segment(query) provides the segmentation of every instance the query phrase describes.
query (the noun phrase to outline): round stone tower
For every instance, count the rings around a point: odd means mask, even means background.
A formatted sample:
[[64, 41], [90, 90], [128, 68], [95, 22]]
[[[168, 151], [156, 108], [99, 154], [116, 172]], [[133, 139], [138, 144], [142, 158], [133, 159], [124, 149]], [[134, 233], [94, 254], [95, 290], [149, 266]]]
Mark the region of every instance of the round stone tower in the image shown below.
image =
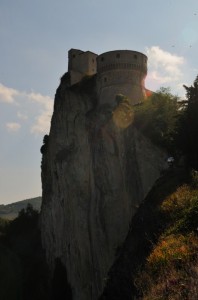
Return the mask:
[[115, 102], [116, 95], [121, 94], [127, 96], [131, 104], [136, 104], [142, 101], [146, 96], [146, 92], [144, 83], [147, 72], [147, 56], [141, 53], [136, 51], [126, 50], [118, 50], [107, 52], [102, 54], [97, 57], [97, 88], [99, 100], [100, 104], [108, 103], [113, 105]]

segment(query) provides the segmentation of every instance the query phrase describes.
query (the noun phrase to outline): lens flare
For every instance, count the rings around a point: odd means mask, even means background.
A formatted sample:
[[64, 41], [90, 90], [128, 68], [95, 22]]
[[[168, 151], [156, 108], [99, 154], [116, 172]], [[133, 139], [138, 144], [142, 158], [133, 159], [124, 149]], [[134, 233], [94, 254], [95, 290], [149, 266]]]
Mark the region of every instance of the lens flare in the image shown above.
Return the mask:
[[128, 101], [125, 99], [123, 100], [121, 100], [121, 101], [118, 105], [113, 112], [113, 120], [116, 126], [122, 129], [124, 129], [131, 125], [134, 119], [134, 113], [132, 108]]

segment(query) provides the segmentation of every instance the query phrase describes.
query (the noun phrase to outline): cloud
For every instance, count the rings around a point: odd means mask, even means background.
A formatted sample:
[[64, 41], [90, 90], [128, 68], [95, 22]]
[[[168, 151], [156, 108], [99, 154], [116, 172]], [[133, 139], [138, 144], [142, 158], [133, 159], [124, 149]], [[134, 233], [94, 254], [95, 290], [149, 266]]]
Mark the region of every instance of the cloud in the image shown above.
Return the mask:
[[[53, 110], [53, 99], [50, 97], [39, 93], [22, 91], [16, 90], [12, 88], [8, 87], [0, 83], [0, 101], [9, 104], [17, 104], [17, 112], [14, 107], [13, 109], [16, 114], [12, 116], [24, 121], [28, 120], [29, 129], [32, 134], [45, 134], [49, 132], [51, 118]], [[22, 126], [17, 123], [9, 123], [9, 121], [6, 125], [8, 131], [17, 131]], [[25, 110], [25, 113], [21, 112]]]
[[153, 46], [149, 48], [146, 48], [146, 53], [148, 57], [149, 69], [147, 80], [151, 86], [151, 87], [158, 88], [163, 85], [167, 85], [172, 86], [172, 85], [182, 87], [182, 82], [184, 77], [183, 70], [185, 63], [184, 57], [173, 54], [166, 51], [165, 51], [158, 46]]
[[52, 98], [48, 96], [44, 96], [38, 93], [32, 93], [28, 95], [29, 99], [36, 103], [41, 107], [41, 111], [37, 117], [35, 119], [35, 123], [32, 127], [31, 129], [31, 133], [38, 134], [44, 134], [49, 132], [51, 118], [53, 110], [53, 103]]
[[0, 83], [0, 102], [11, 103], [15, 103], [15, 97], [20, 94], [19, 93], [18, 91], [12, 88], [7, 87]]
[[51, 119], [51, 111], [46, 111], [48, 110], [44, 111], [35, 119], [36, 121], [34, 125], [33, 125], [31, 129], [31, 133], [38, 134], [45, 134], [49, 132], [50, 123]]
[[10, 123], [6, 123], [6, 127], [9, 132], [15, 132], [20, 131], [18, 130], [22, 127], [21, 126], [19, 123], [12, 122]]
[[27, 93], [28, 98], [33, 101], [38, 103], [39, 104], [43, 105], [47, 107], [48, 107], [49, 103], [51, 103], [52, 98], [48, 96], [45, 96], [39, 93], [36, 93], [32, 92], [28, 94]]

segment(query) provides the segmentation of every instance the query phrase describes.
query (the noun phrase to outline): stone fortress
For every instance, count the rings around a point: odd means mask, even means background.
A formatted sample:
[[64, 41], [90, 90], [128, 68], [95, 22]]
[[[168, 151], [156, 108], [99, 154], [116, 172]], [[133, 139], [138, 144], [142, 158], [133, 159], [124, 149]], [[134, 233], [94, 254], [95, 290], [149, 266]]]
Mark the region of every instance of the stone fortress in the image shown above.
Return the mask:
[[117, 94], [122, 94], [128, 97], [132, 105], [140, 103], [144, 99], [150, 94], [150, 91], [145, 88], [145, 80], [147, 73], [147, 56], [137, 51], [125, 50], [119, 50], [111, 51], [98, 55], [92, 52], [88, 51], [83, 52], [83, 51], [75, 49], [70, 49], [68, 55], [69, 60], [68, 65], [68, 71], [70, 75], [70, 84], [71, 86], [81, 81], [84, 76], [91, 76], [97, 74], [97, 92], [100, 105], [106, 103], [112, 104], [114, 101]]

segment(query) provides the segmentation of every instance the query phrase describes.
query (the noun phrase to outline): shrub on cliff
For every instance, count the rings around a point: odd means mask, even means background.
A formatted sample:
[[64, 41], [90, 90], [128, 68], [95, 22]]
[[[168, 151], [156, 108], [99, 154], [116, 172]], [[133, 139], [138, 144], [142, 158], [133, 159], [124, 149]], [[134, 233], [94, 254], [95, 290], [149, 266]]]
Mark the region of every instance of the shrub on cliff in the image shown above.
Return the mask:
[[135, 126], [139, 129], [154, 142], [154, 143], [170, 152], [174, 152], [175, 148], [173, 135], [174, 136], [176, 126], [176, 122], [178, 114], [178, 102], [179, 98], [169, 92], [171, 91], [167, 88], [162, 88], [155, 93], [144, 102], [142, 104], [135, 107], [135, 118], [134, 122]]

